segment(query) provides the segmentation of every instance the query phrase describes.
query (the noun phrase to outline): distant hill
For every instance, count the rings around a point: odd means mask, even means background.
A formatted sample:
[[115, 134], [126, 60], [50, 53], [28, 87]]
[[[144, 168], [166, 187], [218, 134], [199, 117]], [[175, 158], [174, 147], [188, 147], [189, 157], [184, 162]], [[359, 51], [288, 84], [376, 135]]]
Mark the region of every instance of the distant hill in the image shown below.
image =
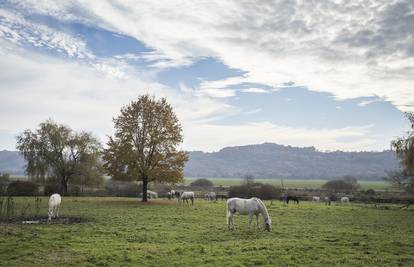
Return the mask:
[[330, 152], [322, 152], [317, 150], [313, 147], [304, 147], [304, 148], [280, 145], [272, 143], [264, 143], [264, 144], [229, 147], [224, 148], [217, 152], [209, 153], [197, 151], [189, 153], [189, 161], [185, 167], [185, 177], [242, 177], [248, 174], [252, 175], [257, 178], [315, 179], [333, 179], [349, 175], [365, 180], [375, 180], [382, 179], [385, 175], [384, 170], [393, 170], [399, 167], [397, 159], [392, 151], [374, 152], [344, 152], [340, 151]]
[[[388, 150], [381, 152], [344, 152], [340, 151], [330, 152], [321, 152], [312, 147], [296, 147], [280, 145], [272, 143], [264, 143], [264, 144], [229, 147], [224, 148], [217, 152], [209, 153], [198, 151], [189, 152], [189, 160], [185, 166], [185, 177], [227, 178], [239, 178], [249, 174], [257, 178], [313, 179], [333, 179], [349, 175], [365, 180], [375, 180], [382, 179], [385, 175], [384, 170], [393, 170], [398, 168], [398, 162], [393, 152]], [[0, 171], [7, 171], [14, 175], [24, 175], [25, 160], [15, 151], [5, 151], [0, 151]]]

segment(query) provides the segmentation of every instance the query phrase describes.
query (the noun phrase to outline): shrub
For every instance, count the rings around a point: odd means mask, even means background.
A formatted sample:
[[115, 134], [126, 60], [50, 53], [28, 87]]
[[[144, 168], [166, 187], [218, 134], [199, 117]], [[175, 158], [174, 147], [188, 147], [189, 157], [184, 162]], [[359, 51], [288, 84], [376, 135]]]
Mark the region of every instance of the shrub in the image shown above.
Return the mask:
[[128, 182], [118, 181], [111, 179], [105, 182], [105, 189], [108, 195], [114, 196], [131, 197], [137, 197], [140, 192], [141, 192], [140, 187], [137, 183], [133, 182]]
[[71, 196], [80, 196], [81, 190], [80, 186], [71, 184], [71, 185], [68, 186], [68, 194], [66, 195]]
[[45, 196], [49, 196], [55, 193], [60, 193], [61, 191], [60, 185], [55, 183], [50, 183], [52, 184], [46, 184], [44, 187], [44, 194]]
[[212, 187], [214, 184], [210, 180], [206, 179], [198, 179], [196, 180], [189, 185], [193, 186], [208, 187]]
[[325, 183], [322, 187], [323, 188], [327, 190], [332, 192], [336, 192], [351, 193], [356, 191], [359, 187], [358, 183], [357, 183], [356, 179], [353, 179], [346, 177], [344, 179], [336, 180], [332, 180]]
[[18, 196], [33, 196], [37, 194], [38, 192], [38, 185], [32, 182], [28, 181], [14, 181], [10, 183], [8, 187], [7, 192], [9, 195]]
[[1, 173], [0, 171], [0, 182], [8, 182], [10, 179], [10, 174], [5, 172]]
[[375, 195], [376, 194], [375, 190], [371, 189], [369, 189], [365, 191], [365, 194], [368, 195]]
[[280, 188], [278, 188], [272, 185], [259, 183], [252, 183], [250, 184], [245, 184], [238, 186], [231, 186], [229, 190], [229, 197], [235, 197], [246, 198], [257, 197], [261, 199], [267, 200], [272, 199], [277, 199], [281, 196], [281, 192]]
[[7, 190], [7, 187], [10, 181], [10, 174], [6, 173], [0, 173], [0, 196], [5, 194]]

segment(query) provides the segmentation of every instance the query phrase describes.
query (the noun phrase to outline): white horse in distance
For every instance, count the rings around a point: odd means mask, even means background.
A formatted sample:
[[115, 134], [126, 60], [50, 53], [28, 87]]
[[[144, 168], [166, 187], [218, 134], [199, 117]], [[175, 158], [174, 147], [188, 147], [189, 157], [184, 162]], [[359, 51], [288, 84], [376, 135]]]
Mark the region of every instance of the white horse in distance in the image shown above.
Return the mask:
[[209, 192], [205, 194], [205, 198], [210, 201], [215, 201], [216, 199], [216, 193], [214, 192]]
[[253, 216], [254, 214], [256, 217], [256, 225], [259, 226], [259, 215], [263, 216], [265, 229], [270, 232], [271, 228], [271, 219], [269, 215], [266, 207], [264, 203], [258, 198], [254, 197], [250, 199], [233, 198], [227, 199], [227, 215], [226, 219], [229, 231], [230, 230], [234, 229], [233, 214], [238, 213], [244, 215], [249, 215], [249, 228], [250, 228]]
[[151, 199], [158, 198], [158, 193], [154, 191], [148, 190], [147, 191], [147, 198]]
[[349, 197], [341, 197], [340, 201], [342, 202], [340, 203], [349, 203], [350, 201]]
[[48, 221], [51, 221], [52, 218], [56, 218], [59, 217], [59, 212], [61, 201], [61, 197], [59, 194], [55, 193], [50, 196], [48, 204]]
[[319, 202], [320, 201], [320, 197], [318, 196], [313, 196], [312, 199], [313, 202]]
[[194, 205], [194, 200], [195, 196], [194, 192], [189, 191], [187, 192], [183, 192], [178, 199], [178, 202], [182, 201], [183, 204], [185, 200], [188, 205], [188, 203], [189, 198], [191, 200], [191, 204]]

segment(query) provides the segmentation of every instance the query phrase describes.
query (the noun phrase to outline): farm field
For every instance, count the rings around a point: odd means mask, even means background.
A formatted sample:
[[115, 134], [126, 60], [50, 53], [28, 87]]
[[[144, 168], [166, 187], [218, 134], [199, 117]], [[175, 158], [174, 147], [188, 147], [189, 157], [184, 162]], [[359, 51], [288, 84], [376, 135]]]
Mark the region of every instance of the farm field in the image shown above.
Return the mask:
[[[327, 182], [327, 180], [323, 180], [317, 179], [313, 180], [293, 179], [288, 180], [286, 178], [283, 182], [285, 187], [292, 188], [304, 188], [315, 189], [320, 188], [323, 184]], [[367, 190], [367, 189], [382, 190], [389, 189], [390, 185], [384, 181], [358, 181], [362, 189]], [[242, 178], [206, 178], [213, 182], [217, 186], [229, 186], [238, 185], [242, 182]], [[256, 182], [268, 183], [280, 187], [281, 183], [280, 179], [255, 179]], [[199, 178], [185, 178], [185, 184], [187, 185]]]
[[[219, 201], [215, 203], [197, 199], [194, 206], [179, 206], [175, 200], [156, 200], [144, 204], [133, 198], [87, 197], [64, 197], [62, 203], [61, 216], [83, 217], [87, 222], [75, 224], [43, 224], [33, 225], [11, 224], [0, 224], [0, 266], [52, 266], [61, 265], [84, 266], [201, 266], [254, 266], [258, 265], [277, 266], [410, 266], [414, 265], [414, 208], [402, 209], [397, 206], [388, 205], [376, 208], [371, 205], [354, 204], [325, 206], [321, 203], [302, 202], [298, 205], [287, 205], [278, 201], [265, 201], [273, 222], [273, 230], [269, 233], [262, 230], [247, 229], [247, 216], [235, 215], [236, 230], [228, 232], [225, 223], [225, 201]], [[34, 203], [34, 198], [16, 197], [15, 202], [16, 212], [28, 204]], [[42, 215], [46, 216], [47, 199], [43, 198], [41, 204]]]

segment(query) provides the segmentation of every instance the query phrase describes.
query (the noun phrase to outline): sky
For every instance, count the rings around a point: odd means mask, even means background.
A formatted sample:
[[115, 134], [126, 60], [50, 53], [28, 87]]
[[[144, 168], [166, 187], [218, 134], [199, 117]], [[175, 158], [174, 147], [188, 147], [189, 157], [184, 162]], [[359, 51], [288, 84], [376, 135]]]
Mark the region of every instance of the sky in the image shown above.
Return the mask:
[[277, 1], [152, 1], [105, 0], [87, 1], [58, 1], [46, 0], [8, 1], [0, 0], [0, 149], [15, 150], [16, 135], [27, 129], [35, 129], [39, 123], [49, 118], [78, 130], [90, 131], [103, 142], [114, 132], [112, 118], [119, 115], [120, 108], [146, 92], [158, 98], [165, 97], [171, 103], [183, 127], [184, 141], [181, 148], [188, 150], [216, 151], [224, 147], [268, 142], [296, 146], [313, 146], [322, 151], [375, 151], [389, 149], [391, 140], [403, 134], [410, 128], [403, 112], [414, 111], [414, 1], [369, 0], [359, 1], [317, 1], [299, 0]]

